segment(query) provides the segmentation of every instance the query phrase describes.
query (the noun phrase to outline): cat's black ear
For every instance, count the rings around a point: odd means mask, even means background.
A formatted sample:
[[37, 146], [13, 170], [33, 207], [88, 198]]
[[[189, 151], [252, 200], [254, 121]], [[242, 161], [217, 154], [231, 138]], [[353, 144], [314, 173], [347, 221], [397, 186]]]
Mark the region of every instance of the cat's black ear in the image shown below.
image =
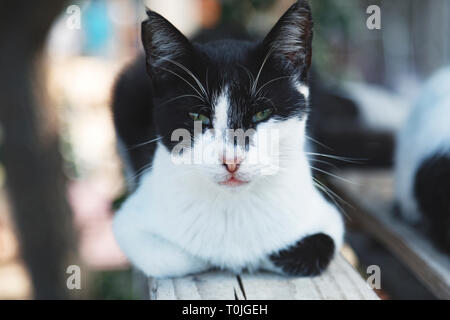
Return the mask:
[[156, 12], [147, 9], [146, 11], [148, 18], [141, 25], [141, 37], [146, 56], [146, 61], [148, 73], [152, 76], [158, 74], [162, 74], [167, 73], [167, 70], [173, 69], [174, 65], [178, 63], [183, 63], [183, 61], [190, 53], [191, 49], [191, 45], [188, 39], [174, 26], [167, 20]]
[[266, 51], [276, 59], [284, 66], [296, 74], [300, 81], [306, 81], [309, 68], [311, 64], [312, 47], [313, 29], [313, 25], [310, 6], [307, 0], [299, 0], [291, 6], [272, 29], [263, 41], [263, 45]]

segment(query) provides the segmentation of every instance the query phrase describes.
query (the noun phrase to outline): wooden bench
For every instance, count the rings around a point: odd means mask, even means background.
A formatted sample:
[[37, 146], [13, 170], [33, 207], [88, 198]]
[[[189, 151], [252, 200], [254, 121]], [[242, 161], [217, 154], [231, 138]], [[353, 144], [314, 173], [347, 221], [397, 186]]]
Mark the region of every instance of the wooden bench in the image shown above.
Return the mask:
[[282, 300], [311, 300], [315, 299], [340, 300], [378, 300], [377, 296], [356, 271], [341, 255], [337, 255], [325, 273], [319, 277], [305, 278], [285, 277], [269, 273], [245, 274], [238, 276], [225, 272], [214, 272], [199, 274], [181, 278], [165, 279], [149, 279], [150, 300], [261, 300], [265, 299]]
[[348, 183], [341, 179], [330, 179], [334, 189], [348, 202], [355, 207], [346, 211], [353, 223], [357, 224], [363, 231], [379, 241], [423, 283], [438, 299], [450, 299], [450, 257], [437, 250], [423, 234], [393, 215], [393, 194], [394, 182], [391, 170], [374, 170], [370, 171], [354, 170], [346, 171], [334, 172], [339, 176], [353, 183]]

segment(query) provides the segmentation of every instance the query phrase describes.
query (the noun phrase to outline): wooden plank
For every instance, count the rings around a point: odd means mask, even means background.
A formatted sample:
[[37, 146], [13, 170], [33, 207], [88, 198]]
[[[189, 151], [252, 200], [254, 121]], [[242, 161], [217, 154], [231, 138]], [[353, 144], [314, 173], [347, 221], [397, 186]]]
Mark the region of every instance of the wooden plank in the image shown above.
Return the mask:
[[268, 273], [252, 274], [244, 274], [242, 278], [244, 285], [246, 295], [249, 300], [269, 299], [302, 300], [378, 300], [377, 296], [361, 277], [345, 259], [339, 254], [333, 261], [325, 273], [318, 277], [310, 278], [305, 278], [285, 277]]
[[149, 278], [150, 296], [150, 300], [235, 300], [235, 292], [239, 299], [243, 299], [244, 298], [239, 286], [236, 276], [230, 273], [224, 272], [210, 272], [188, 276], [181, 278], [155, 279]]
[[236, 299], [261, 300], [265, 299], [282, 300], [306, 300], [333, 299], [377, 300], [378, 298], [359, 275], [342, 256], [338, 255], [333, 261], [327, 271], [319, 277], [307, 278], [285, 277], [270, 273], [242, 274], [240, 278], [230, 273], [218, 272], [213, 272], [195, 275], [182, 278], [166, 279], [150, 279], [150, 298], [158, 300], [173, 299], [183, 300], [190, 299], [217, 300]]
[[422, 233], [393, 216], [393, 180], [391, 172], [385, 170], [367, 171], [353, 171], [340, 172], [336, 174], [353, 183], [348, 183], [342, 180], [331, 179], [333, 185], [346, 200], [355, 206], [355, 210], [348, 210], [351, 219], [367, 232], [383, 244], [408, 267], [425, 286], [439, 298], [444, 299], [450, 299], [450, 257], [438, 251]]

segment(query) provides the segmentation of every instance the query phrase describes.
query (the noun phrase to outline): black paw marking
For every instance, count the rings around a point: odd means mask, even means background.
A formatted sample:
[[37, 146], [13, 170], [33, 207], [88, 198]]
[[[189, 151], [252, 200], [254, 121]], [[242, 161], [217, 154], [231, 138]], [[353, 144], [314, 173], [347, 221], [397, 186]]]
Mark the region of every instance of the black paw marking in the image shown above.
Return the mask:
[[271, 261], [284, 272], [288, 275], [297, 276], [316, 276], [321, 274], [326, 268], [330, 262], [333, 256], [335, 248], [334, 242], [327, 234], [319, 233], [303, 238], [292, 246], [288, 248], [270, 256]]

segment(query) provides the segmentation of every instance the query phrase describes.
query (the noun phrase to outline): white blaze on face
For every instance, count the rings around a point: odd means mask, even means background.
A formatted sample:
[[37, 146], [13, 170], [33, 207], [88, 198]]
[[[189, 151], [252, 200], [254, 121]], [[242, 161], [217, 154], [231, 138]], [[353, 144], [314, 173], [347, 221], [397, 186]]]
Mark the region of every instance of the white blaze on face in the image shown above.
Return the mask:
[[228, 94], [228, 90], [226, 87], [222, 92], [217, 99], [215, 104], [214, 107], [214, 113], [213, 126], [216, 131], [220, 132], [224, 132], [227, 127], [228, 119], [228, 115], [230, 104]]
[[228, 93], [228, 89], [226, 86], [221, 93], [217, 98], [214, 105], [214, 111], [213, 126], [215, 134], [214, 143], [215, 143], [216, 153], [217, 158], [221, 161], [222, 157], [234, 157], [234, 149], [232, 144], [230, 144], [230, 141], [225, 141], [228, 133], [228, 120], [230, 109], [230, 103]]

